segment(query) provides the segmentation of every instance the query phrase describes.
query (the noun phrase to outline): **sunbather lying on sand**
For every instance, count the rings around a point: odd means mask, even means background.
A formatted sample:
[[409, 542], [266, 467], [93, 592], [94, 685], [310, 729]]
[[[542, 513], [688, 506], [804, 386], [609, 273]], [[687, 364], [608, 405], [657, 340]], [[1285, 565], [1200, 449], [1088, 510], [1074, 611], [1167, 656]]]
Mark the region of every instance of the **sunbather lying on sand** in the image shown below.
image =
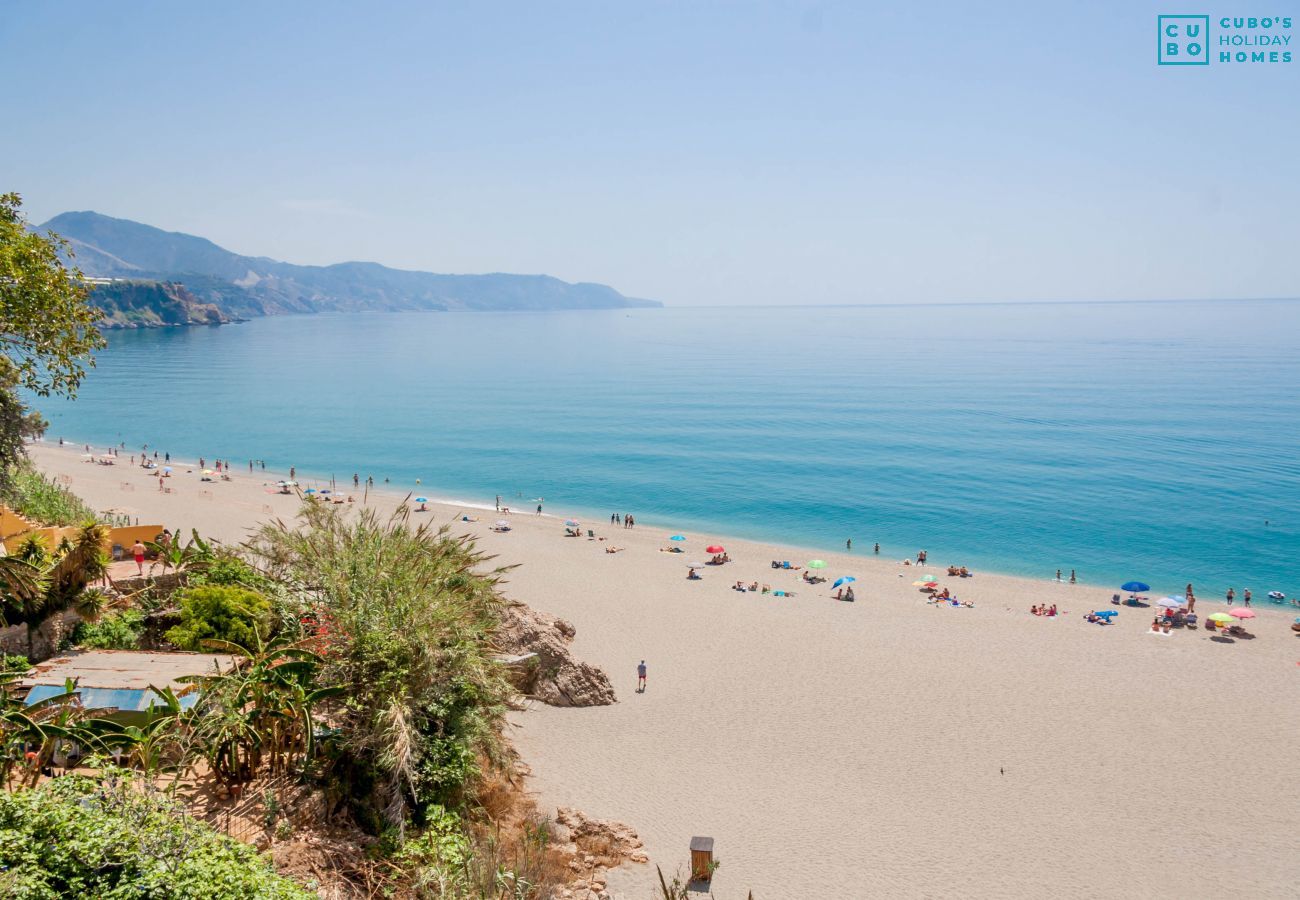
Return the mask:
[[605, 553], [610, 554], [620, 552], [626, 548], [616, 547], [611, 546], [606, 548], [605, 549]]

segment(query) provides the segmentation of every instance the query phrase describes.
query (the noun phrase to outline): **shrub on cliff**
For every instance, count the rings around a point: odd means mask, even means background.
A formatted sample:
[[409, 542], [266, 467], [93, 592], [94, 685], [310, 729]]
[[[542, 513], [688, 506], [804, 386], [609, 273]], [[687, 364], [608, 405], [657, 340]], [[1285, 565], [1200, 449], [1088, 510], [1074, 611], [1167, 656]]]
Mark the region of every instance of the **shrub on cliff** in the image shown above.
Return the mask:
[[76, 775], [55, 779], [36, 789], [0, 794], [0, 896], [25, 900], [53, 900], [57, 898], [108, 900], [149, 897], [207, 900], [306, 900], [314, 895], [279, 875], [252, 849], [187, 816], [163, 796], [140, 788], [112, 772], [102, 783]]
[[271, 604], [262, 594], [235, 586], [204, 585], [187, 588], [178, 594], [181, 622], [167, 631], [163, 637], [181, 650], [204, 650], [203, 641], [218, 640], [249, 647], [254, 646], [269, 635], [271, 622]]
[[88, 649], [111, 649], [126, 650], [137, 649], [145, 627], [144, 613], [137, 609], [127, 609], [103, 617], [95, 622], [82, 621], [75, 626], [70, 636], [71, 644]]
[[0, 498], [12, 509], [31, 521], [42, 526], [65, 526], [80, 525], [96, 519], [96, 514], [77, 496], [37, 470], [26, 460], [22, 460], [11, 468], [7, 481], [0, 492]]
[[294, 587], [313, 607], [303, 618], [324, 659], [323, 683], [349, 686], [347, 696], [337, 716], [340, 735], [328, 773], [341, 794], [349, 798], [359, 819], [376, 832], [391, 828], [400, 836], [409, 824], [421, 824], [435, 804], [460, 813], [466, 809], [480, 776], [480, 760], [495, 756], [508, 687], [491, 645], [503, 602], [497, 590], [500, 570], [477, 574], [486, 559], [465, 539], [452, 536], [448, 529], [410, 528], [404, 514], [385, 521], [366, 509], [350, 522], [330, 505], [306, 503], [298, 527], [277, 523], [264, 526], [250, 544], [267, 575]]

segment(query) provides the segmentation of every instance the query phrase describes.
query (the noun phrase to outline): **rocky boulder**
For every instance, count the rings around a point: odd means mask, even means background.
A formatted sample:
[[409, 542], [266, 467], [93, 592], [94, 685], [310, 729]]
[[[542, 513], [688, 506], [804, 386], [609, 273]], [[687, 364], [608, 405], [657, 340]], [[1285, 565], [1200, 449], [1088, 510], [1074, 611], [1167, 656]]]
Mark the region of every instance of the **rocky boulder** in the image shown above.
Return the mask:
[[552, 706], [577, 707], [608, 705], [616, 702], [616, 695], [607, 675], [599, 667], [574, 659], [569, 646], [576, 632], [571, 623], [516, 602], [505, 609], [496, 642], [514, 672], [516, 687], [524, 694]]

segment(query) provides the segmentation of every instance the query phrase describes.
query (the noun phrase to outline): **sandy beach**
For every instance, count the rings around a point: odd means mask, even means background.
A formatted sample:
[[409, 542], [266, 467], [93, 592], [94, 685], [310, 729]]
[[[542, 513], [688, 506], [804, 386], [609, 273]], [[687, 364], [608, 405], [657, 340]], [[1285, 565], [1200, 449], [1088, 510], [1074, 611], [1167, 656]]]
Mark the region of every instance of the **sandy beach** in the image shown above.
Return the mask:
[[[650, 900], [656, 862], [668, 874], [687, 865], [691, 835], [712, 836], [721, 865], [712, 888], [718, 898], [925, 897], [1294, 897], [1300, 878], [1300, 746], [1300, 638], [1289, 627], [1296, 613], [1257, 598], [1252, 640], [1218, 641], [1204, 630], [1149, 634], [1152, 610], [1122, 608], [1113, 626], [1088, 625], [1082, 614], [1109, 606], [1113, 590], [988, 574], [939, 581], [973, 608], [930, 605], [913, 584], [918, 570], [858, 548], [852, 554], [780, 547], [687, 531], [683, 554], [665, 553], [673, 523], [639, 522], [634, 530], [583, 520], [603, 541], [564, 537], [563, 508], [515, 510], [509, 534], [489, 531], [498, 515], [488, 510], [433, 503], [421, 516], [471, 535], [502, 564], [518, 564], [504, 589], [509, 596], [573, 622], [576, 655], [607, 669], [620, 695], [617, 705], [588, 709], [534, 707], [511, 717], [514, 735], [544, 809], [566, 804], [637, 829], [653, 862], [610, 873], [610, 889], [617, 897]], [[236, 542], [260, 519], [293, 516], [299, 500], [274, 491], [277, 473], [234, 470], [230, 482], [204, 482], [178, 462], [167, 494], [125, 454], [114, 467], [87, 464], [77, 448], [36, 445], [31, 457], [95, 507]], [[775, 558], [803, 566], [814, 556], [826, 560], [828, 581], [815, 587], [769, 565]], [[686, 561], [708, 559], [704, 546], [723, 544], [733, 561], [688, 582]], [[855, 575], [855, 603], [835, 602], [829, 584], [841, 575]], [[368, 495], [368, 504], [391, 510], [407, 493], [395, 487]], [[788, 598], [733, 590], [737, 579], [793, 592]], [[635, 694], [636, 664], [644, 658], [649, 670], [647, 692]], [[1226, 611], [1222, 597], [1201, 597], [1197, 613]], [[1056, 619], [1030, 615], [1039, 602], [1060, 607]], [[929, 573], [966, 561], [932, 558]]]

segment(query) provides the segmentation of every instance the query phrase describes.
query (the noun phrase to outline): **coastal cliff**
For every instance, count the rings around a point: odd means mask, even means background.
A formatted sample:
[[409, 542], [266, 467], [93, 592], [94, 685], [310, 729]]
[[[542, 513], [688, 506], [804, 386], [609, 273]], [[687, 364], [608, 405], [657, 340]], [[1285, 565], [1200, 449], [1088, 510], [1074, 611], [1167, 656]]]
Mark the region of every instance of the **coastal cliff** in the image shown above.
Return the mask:
[[182, 283], [198, 302], [211, 305], [229, 318], [325, 312], [390, 311], [521, 311], [615, 309], [660, 306], [659, 302], [628, 297], [611, 287], [594, 283], [571, 283], [545, 274], [444, 274], [393, 269], [373, 262], [345, 262], [324, 266], [305, 266], [233, 253], [204, 238], [87, 211], [62, 213], [38, 227], [38, 232], [52, 231], [68, 240], [74, 262], [87, 277]]
[[201, 325], [221, 325], [235, 321], [214, 304], [202, 302], [183, 285], [175, 282], [137, 281], [113, 281], [108, 284], [93, 284], [89, 301], [105, 313], [100, 327], [113, 329], [148, 328]]

